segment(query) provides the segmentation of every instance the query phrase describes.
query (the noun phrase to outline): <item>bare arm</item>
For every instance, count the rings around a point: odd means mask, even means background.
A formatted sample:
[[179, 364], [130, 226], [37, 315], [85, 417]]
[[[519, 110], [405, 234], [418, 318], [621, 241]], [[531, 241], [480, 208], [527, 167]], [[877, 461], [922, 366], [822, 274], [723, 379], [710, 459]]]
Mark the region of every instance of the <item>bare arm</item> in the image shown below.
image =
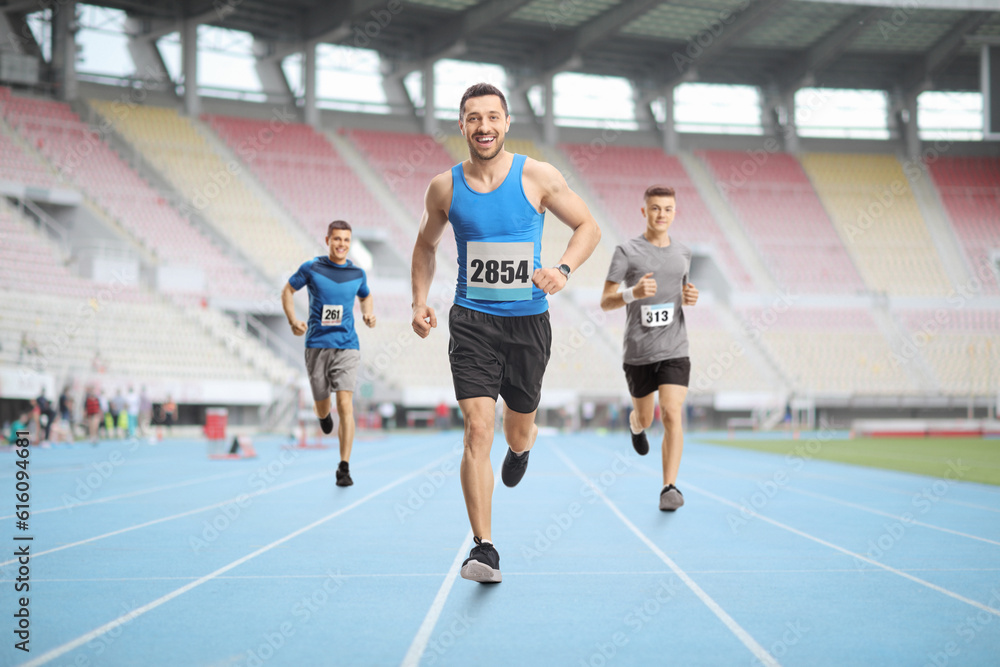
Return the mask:
[[361, 298], [359, 296], [359, 303], [364, 323], [370, 328], [375, 327], [376, 319], [374, 312], [373, 298], [370, 291], [367, 297]]
[[[616, 283], [606, 280], [600, 303], [601, 308], [606, 311], [617, 309], [627, 305], [623, 291], [619, 291], [620, 283]], [[635, 285], [630, 288], [626, 288], [626, 291], [631, 290], [634, 299], [641, 299], [655, 295], [657, 289], [657, 285], [652, 273], [646, 273]]]
[[294, 301], [294, 294], [296, 290], [287, 282], [282, 291], [281, 299], [283, 308], [294, 335], [299, 336], [304, 335], [308, 328], [306, 323], [298, 319], [295, 312]]
[[600, 302], [600, 307], [606, 311], [614, 310], [622, 307], [626, 305], [619, 289], [620, 283], [606, 281], [604, 287]]
[[[601, 239], [601, 230], [583, 200], [569, 186], [560, 172], [550, 164], [529, 160], [525, 166], [525, 172], [533, 187], [541, 193], [541, 207], [549, 210], [562, 222], [572, 229], [573, 233], [558, 263], [568, 265], [571, 271], [577, 270], [591, 255]], [[542, 268], [535, 272], [533, 280], [538, 287], [550, 294], [557, 292], [565, 286], [566, 280], [556, 268]]]
[[412, 308], [412, 327], [420, 337], [425, 338], [429, 335], [431, 329], [437, 326], [436, 316], [433, 309], [426, 304], [436, 266], [436, 251], [448, 221], [446, 207], [451, 198], [452, 183], [450, 173], [445, 173], [437, 176], [432, 180], [425, 195], [425, 207], [413, 252], [411, 264]]

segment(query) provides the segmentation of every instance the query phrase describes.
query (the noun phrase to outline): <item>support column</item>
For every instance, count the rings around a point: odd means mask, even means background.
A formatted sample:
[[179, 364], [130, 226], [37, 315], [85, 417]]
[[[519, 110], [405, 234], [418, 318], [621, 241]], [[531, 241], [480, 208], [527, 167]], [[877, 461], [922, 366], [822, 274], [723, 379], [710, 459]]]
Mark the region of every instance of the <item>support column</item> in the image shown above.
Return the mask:
[[545, 95], [545, 114], [543, 120], [543, 142], [549, 146], [555, 146], [558, 141], [558, 130], [555, 123], [554, 100], [554, 80], [555, 76], [550, 74], [546, 78], [544, 85]]
[[320, 125], [320, 115], [316, 103], [316, 54], [317, 42], [310, 41], [306, 43], [303, 53], [302, 62], [303, 71], [302, 73], [304, 94], [303, 117], [306, 124], [318, 129]]
[[198, 44], [197, 33], [199, 24], [192, 20], [187, 20], [182, 23], [181, 32], [182, 70], [184, 78], [184, 107], [188, 116], [197, 117], [200, 113], [200, 98], [198, 94], [198, 78], [197, 74], [198, 58]]
[[919, 160], [921, 152], [921, 140], [919, 135], [918, 112], [918, 106], [917, 95], [913, 94], [906, 94], [903, 99], [903, 112], [902, 117], [905, 113], [906, 121], [902, 128], [902, 132], [906, 156], [911, 160]]
[[424, 112], [422, 128], [423, 133], [431, 136], [435, 135], [437, 128], [437, 121], [435, 117], [436, 102], [435, 93], [435, 87], [434, 60], [429, 60], [422, 69], [422, 89], [424, 101]]
[[634, 109], [634, 115], [637, 125], [640, 130], [655, 130], [659, 127], [657, 121], [650, 107], [650, 99], [655, 99], [655, 95], [651, 96], [648, 88], [643, 86], [640, 82], [632, 81], [630, 83], [632, 94]]
[[674, 86], [669, 86], [663, 96], [664, 114], [664, 120], [661, 126], [662, 144], [664, 152], [670, 155], [676, 155], [679, 151], [679, 139], [676, 131], [674, 113], [675, 109], [674, 100]]
[[57, 3], [52, 7], [53, 17], [53, 28], [51, 34], [52, 43], [51, 47], [53, 74], [57, 97], [64, 101], [71, 101], [77, 98], [77, 83], [75, 65], [77, 49], [73, 27], [75, 23], [76, 5], [76, 0], [68, 0], [61, 3]]
[[782, 127], [783, 147], [785, 152], [793, 154], [800, 154], [800, 145], [796, 122], [796, 111], [795, 96], [796, 90], [785, 91], [782, 95], [782, 104], [784, 111], [784, 122]]
[[760, 117], [764, 136], [777, 139], [781, 146], [783, 151], [790, 153], [798, 153], [800, 149], [799, 139], [795, 122], [795, 94], [797, 89], [781, 90], [774, 87], [760, 89]]
[[253, 45], [253, 51], [255, 58], [255, 70], [263, 91], [267, 96], [268, 103], [292, 104], [294, 100], [294, 95], [282, 68], [282, 59], [276, 52], [276, 43], [264, 40], [255, 39]]
[[168, 90], [174, 93], [173, 86], [169, 85], [170, 77], [154, 40], [146, 39], [139, 37], [129, 37], [127, 47], [135, 68], [136, 77], [144, 82], [144, 85], [157, 90]]
[[404, 83], [404, 78], [407, 72], [402, 68], [398, 62], [383, 58], [381, 65], [381, 84], [386, 96], [386, 100], [393, 113], [409, 113], [415, 117], [416, 109]]

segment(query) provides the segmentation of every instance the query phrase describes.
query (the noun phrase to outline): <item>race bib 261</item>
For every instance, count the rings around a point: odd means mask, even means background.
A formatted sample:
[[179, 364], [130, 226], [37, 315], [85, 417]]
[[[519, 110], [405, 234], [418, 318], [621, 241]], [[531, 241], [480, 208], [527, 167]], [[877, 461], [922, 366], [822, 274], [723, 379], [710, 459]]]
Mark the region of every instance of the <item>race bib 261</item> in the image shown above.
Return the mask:
[[338, 326], [342, 324], [343, 306], [339, 304], [337, 305], [322, 305], [321, 326]]

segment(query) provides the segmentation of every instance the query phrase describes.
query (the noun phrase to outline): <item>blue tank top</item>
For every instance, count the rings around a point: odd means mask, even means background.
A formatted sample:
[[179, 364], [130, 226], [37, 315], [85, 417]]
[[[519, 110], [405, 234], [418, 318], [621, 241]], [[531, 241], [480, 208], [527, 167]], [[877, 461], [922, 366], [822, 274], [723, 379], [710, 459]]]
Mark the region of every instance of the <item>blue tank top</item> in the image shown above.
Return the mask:
[[491, 193], [476, 192], [467, 185], [461, 163], [452, 168], [453, 192], [449, 215], [458, 248], [458, 277], [454, 303], [474, 310], [502, 316], [538, 315], [548, 309], [546, 294], [530, 281], [534, 270], [541, 267], [540, 255], [543, 217], [528, 200], [523, 188], [522, 175], [526, 156], [515, 154], [511, 167], [503, 183]]

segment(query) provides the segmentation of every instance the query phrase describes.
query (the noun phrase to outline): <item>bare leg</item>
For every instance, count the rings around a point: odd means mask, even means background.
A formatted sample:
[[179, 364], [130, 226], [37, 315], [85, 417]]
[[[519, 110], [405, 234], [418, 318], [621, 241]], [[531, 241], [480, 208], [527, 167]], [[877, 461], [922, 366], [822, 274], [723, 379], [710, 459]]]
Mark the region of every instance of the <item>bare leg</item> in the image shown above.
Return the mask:
[[520, 413], [512, 410], [504, 403], [503, 428], [506, 440], [511, 450], [518, 453], [530, 450], [534, 444], [538, 431], [535, 421], [537, 410], [530, 413]]
[[660, 385], [659, 394], [661, 413], [661, 417], [664, 427], [664, 434], [662, 448], [663, 481], [664, 485], [676, 483], [683, 449], [682, 413], [684, 401], [688, 392], [688, 388], [680, 385]]
[[630, 426], [643, 430], [648, 429], [651, 425], [654, 417], [655, 405], [654, 394], [652, 393], [640, 398], [632, 397], [634, 409], [629, 418]]
[[322, 419], [329, 415], [331, 411], [331, 398], [329, 397], [315, 402], [315, 411], [318, 418]]
[[[355, 424], [353, 410], [353, 392], [349, 391], [336, 391], [337, 410], [339, 419], [338, 438], [339, 436], [340, 456], [342, 461], [349, 461], [352, 448], [355, 429]], [[329, 411], [329, 399], [327, 399], [327, 407]]]
[[464, 448], [460, 471], [461, 481], [469, 518], [474, 535], [482, 539], [491, 541], [491, 506], [494, 478], [490, 458], [490, 454], [494, 433], [494, 421], [496, 402], [490, 397], [476, 397], [458, 401], [464, 420]]

